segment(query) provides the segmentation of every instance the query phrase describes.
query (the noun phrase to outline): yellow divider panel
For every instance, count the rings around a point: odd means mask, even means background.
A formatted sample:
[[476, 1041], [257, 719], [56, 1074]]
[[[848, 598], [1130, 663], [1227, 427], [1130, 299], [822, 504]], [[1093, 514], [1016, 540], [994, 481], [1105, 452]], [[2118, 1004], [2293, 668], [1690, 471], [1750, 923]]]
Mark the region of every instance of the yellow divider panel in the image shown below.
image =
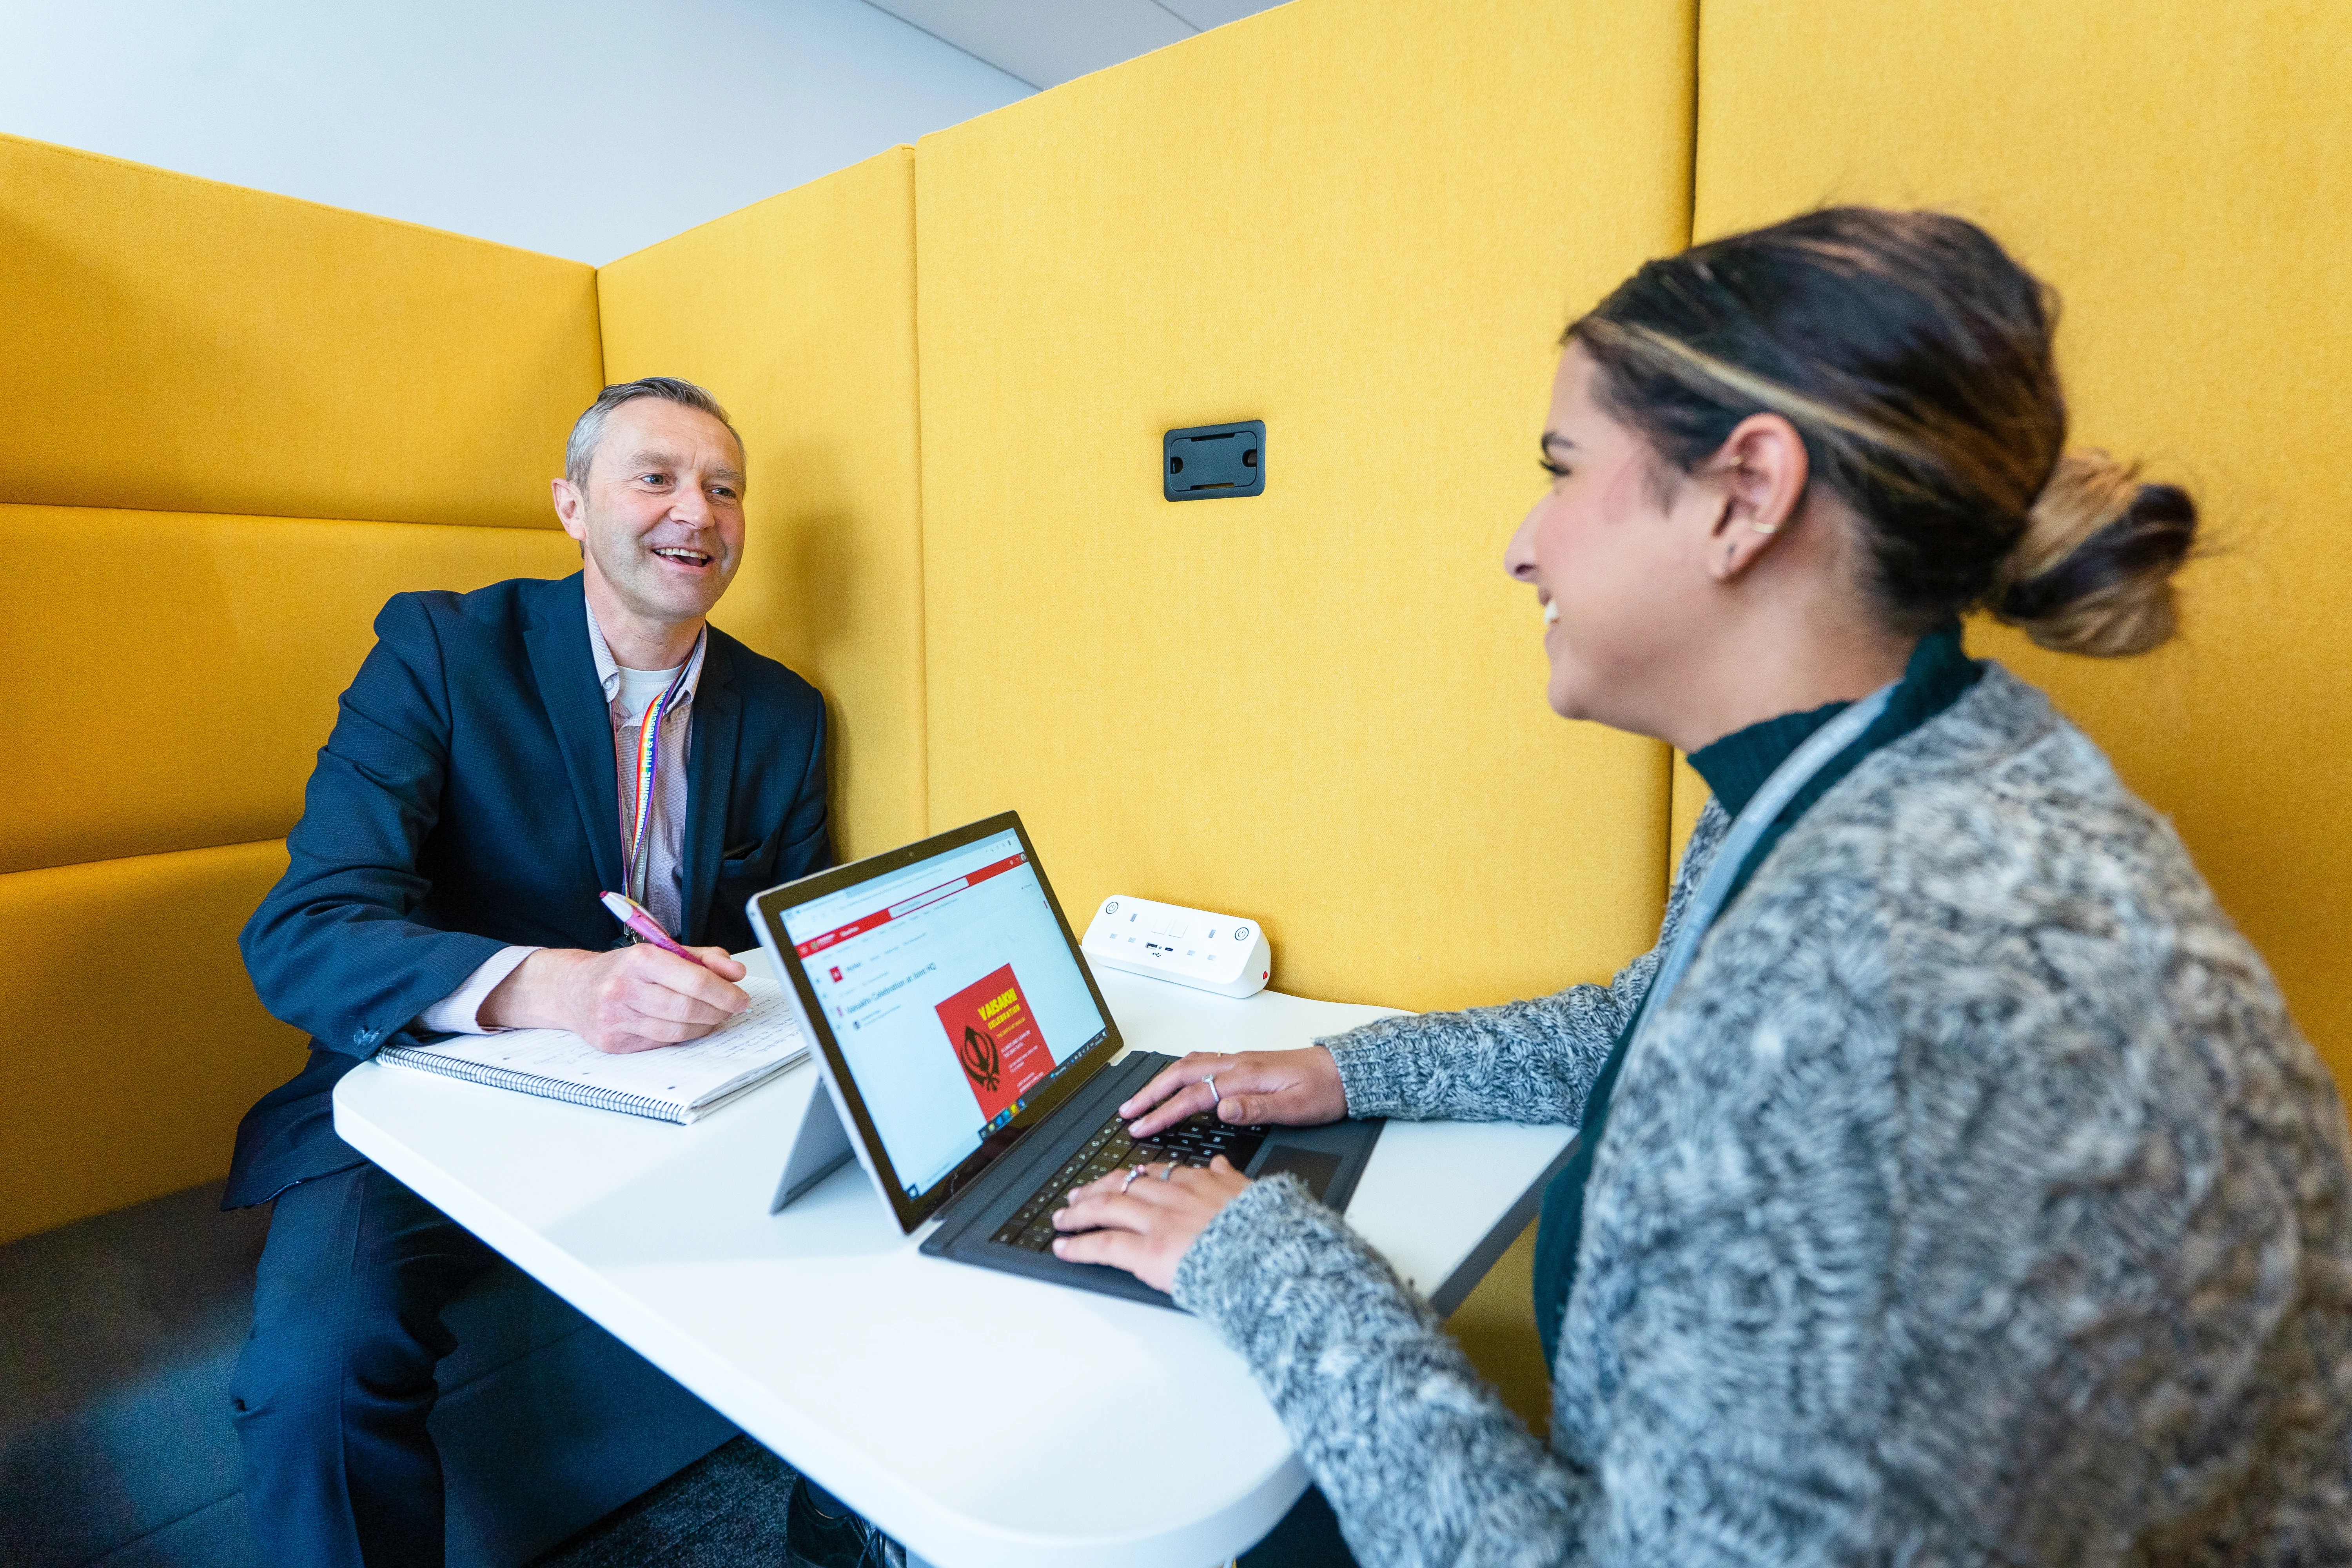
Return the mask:
[[0, 359], [0, 501], [552, 528], [545, 493], [570, 424], [600, 384], [593, 269], [581, 264], [13, 137], [0, 136], [0, 297], [8, 310]]
[[1672, 769], [1672, 795], [1669, 834], [1671, 854], [1667, 886], [1671, 888], [1674, 874], [1678, 870], [1685, 847], [1712, 793], [1706, 782], [1680, 752], [1675, 752]]
[[2107, 750], [2130, 784], [2173, 819], [2226, 907], [2272, 963], [2305, 1032], [2352, 1084], [2352, 813], [2339, 782], [2352, 739], [2351, 477], [2343, 434], [2352, 424], [2352, 271], [2343, 258], [2352, 236], [2352, 9], [2323, 0], [2221, 7], [2199, 0], [2113, 0], [2058, 6], [2012, 0], [1934, 0], [1892, 7], [1868, 0], [1708, 0], [1703, 10], [1696, 227], [1702, 238], [1832, 201], [1945, 208], [1981, 222], [2064, 296], [2060, 350], [2079, 443], [2151, 459], [2152, 473], [2194, 488], [2216, 552], [2183, 576], [2184, 639], [2153, 657], [2113, 663], [2046, 655], [1998, 626], [1972, 628], [1970, 643], [2042, 687]]
[[1538, 1224], [1530, 1222], [1444, 1323], [1447, 1331], [1456, 1339], [1478, 1373], [1498, 1389], [1506, 1404], [1539, 1438], [1548, 1433], [1550, 1410], [1550, 1368], [1545, 1363], [1532, 1313], [1535, 1283], [1534, 1255]]
[[265, 1015], [247, 981], [235, 945], [236, 932], [288, 863], [281, 842], [272, 841], [0, 875], [0, 1105], [7, 1108], [7, 1134], [0, 1139], [0, 1243], [192, 1185], [226, 1172], [236, 1123], [251, 1102], [300, 1068], [304, 1037]]
[[0, 505], [0, 554], [16, 563], [18, 588], [0, 626], [0, 664], [28, 677], [16, 688], [12, 810], [0, 815], [0, 872], [252, 840], [286, 833], [299, 814], [303, 785], [335, 719], [335, 702], [373, 643], [373, 618], [393, 592], [423, 588], [467, 590], [509, 576], [563, 576], [577, 568], [576, 548], [561, 532]]
[[670, 374], [707, 385], [728, 408], [748, 444], [747, 552], [741, 572], [713, 619], [725, 629], [810, 679], [827, 694], [836, 853], [848, 859], [920, 837], [924, 829], [921, 552], [916, 440], [912, 151], [902, 147], [635, 254], [599, 272], [605, 363], [613, 381]]
[[[1535, 461], [1557, 334], [1643, 258], [1686, 240], [1691, 19], [1686, 5], [1538, 0], [1451, 5], [1300, 0], [927, 138], [917, 151], [930, 821], [938, 828], [1009, 806], [1022, 811], [1075, 921], [1118, 891], [1254, 915], [1274, 937], [1280, 989], [1429, 1008], [1533, 994], [1604, 974], [1655, 938], [1666, 849], [1666, 751], [1549, 715], [1535, 599], [1502, 574], [1503, 546], [1543, 481]], [[1267, 421], [1265, 494], [1172, 504], [1160, 497], [1160, 436], [1167, 428], [1255, 417]]]

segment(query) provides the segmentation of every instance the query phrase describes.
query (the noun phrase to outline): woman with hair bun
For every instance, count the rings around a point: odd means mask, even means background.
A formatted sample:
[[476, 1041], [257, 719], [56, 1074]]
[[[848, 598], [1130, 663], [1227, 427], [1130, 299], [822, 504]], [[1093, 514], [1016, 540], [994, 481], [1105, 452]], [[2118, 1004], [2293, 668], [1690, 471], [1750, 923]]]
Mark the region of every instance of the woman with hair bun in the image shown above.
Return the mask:
[[1454, 1014], [1387, 1019], [1297, 1052], [1188, 1056], [1125, 1107], [1139, 1138], [1186, 1114], [1306, 1124], [1349, 1114], [1577, 1123], [1579, 1152], [1547, 1192], [1536, 1260], [1537, 1314], [1554, 1381], [1549, 1447], [1527, 1435], [1411, 1289], [1292, 1177], [1249, 1183], [1224, 1166], [1084, 1188], [1058, 1215], [1060, 1256], [1128, 1268], [1210, 1322], [1252, 1365], [1318, 1487], [1245, 1562], [1717, 1563], [2298, 1564], [2352, 1561], [2352, 1193], [2337, 1091], [2175, 836], [2040, 692], [1962, 650], [1959, 616], [1980, 609], [2053, 649], [2116, 658], [2162, 644], [2175, 624], [2170, 579], [2196, 538], [2191, 500], [2096, 453], [2067, 455], [2049, 293], [1979, 228], [1951, 216], [1848, 208], [1818, 212], [1649, 263], [1567, 331], [1541, 454], [1552, 480], [1506, 552], [1542, 611], [1551, 708], [1682, 747], [1715, 792], [1685, 848], [1657, 944], [1604, 985]]

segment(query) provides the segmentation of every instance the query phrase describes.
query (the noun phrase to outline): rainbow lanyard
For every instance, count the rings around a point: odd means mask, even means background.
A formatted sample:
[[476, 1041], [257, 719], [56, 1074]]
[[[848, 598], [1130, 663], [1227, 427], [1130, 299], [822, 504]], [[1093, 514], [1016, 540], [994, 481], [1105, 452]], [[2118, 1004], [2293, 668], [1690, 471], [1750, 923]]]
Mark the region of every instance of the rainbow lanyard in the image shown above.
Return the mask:
[[628, 852], [627, 876], [630, 895], [643, 900], [648, 871], [645, 858], [655, 795], [659, 759], [659, 739], [664, 721], [681, 698], [708, 630], [698, 636], [697, 644], [661, 698], [642, 715], [640, 737], [636, 748], [634, 798], [635, 807]]

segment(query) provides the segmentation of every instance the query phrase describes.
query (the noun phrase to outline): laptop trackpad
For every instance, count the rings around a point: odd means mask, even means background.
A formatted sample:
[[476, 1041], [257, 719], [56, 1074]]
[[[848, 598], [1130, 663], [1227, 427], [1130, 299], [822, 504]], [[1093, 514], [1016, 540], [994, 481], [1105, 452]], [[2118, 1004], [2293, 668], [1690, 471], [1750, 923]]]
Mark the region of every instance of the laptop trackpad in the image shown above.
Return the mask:
[[1297, 1175], [1318, 1201], [1337, 1211], [1345, 1212], [1385, 1122], [1382, 1118], [1349, 1120], [1310, 1127], [1285, 1127], [1275, 1129], [1244, 1172], [1255, 1179], [1286, 1172]]
[[1324, 1201], [1339, 1169], [1341, 1160], [1338, 1154], [1286, 1143], [1276, 1143], [1268, 1149], [1254, 1175], [1260, 1179], [1286, 1172], [1297, 1174], [1318, 1201]]

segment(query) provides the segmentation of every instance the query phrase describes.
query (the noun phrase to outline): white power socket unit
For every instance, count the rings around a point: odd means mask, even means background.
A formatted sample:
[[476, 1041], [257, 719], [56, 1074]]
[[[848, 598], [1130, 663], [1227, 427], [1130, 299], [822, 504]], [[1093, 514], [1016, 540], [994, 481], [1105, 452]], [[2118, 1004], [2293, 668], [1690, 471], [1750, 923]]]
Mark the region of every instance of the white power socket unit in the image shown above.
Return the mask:
[[1270, 977], [1272, 949], [1255, 921], [1120, 895], [1103, 900], [1080, 942], [1082, 951], [1097, 964], [1160, 978], [1232, 997], [1247, 997], [1265, 988]]

